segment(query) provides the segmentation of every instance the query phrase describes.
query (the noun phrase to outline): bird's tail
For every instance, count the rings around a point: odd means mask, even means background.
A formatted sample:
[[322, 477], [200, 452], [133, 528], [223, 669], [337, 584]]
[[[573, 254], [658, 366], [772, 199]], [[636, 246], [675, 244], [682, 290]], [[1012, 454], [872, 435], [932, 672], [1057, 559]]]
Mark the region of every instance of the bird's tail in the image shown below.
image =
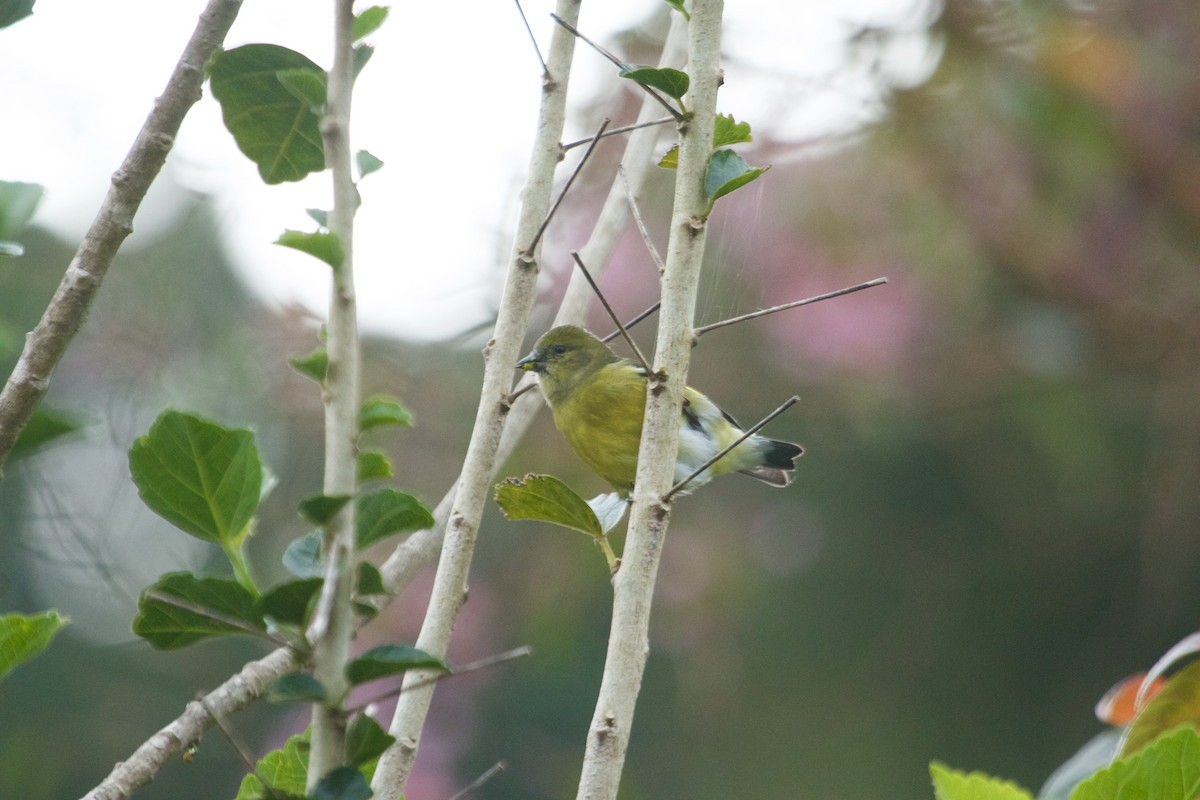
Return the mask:
[[760, 446], [762, 456], [760, 465], [739, 471], [776, 487], [786, 487], [793, 477], [791, 473], [795, 468], [795, 459], [801, 456], [804, 451], [802, 447], [792, 443], [755, 436]]

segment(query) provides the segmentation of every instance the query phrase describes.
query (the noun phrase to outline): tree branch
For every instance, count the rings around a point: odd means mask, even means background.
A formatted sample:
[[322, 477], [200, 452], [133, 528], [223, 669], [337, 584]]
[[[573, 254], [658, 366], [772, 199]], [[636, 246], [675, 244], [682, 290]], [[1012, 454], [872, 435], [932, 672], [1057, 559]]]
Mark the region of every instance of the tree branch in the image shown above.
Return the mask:
[[0, 396], [0, 474], [11, 449], [48, 390], [53, 370], [79, 329], [118, 249], [133, 229], [133, 219], [150, 186], [161, 169], [185, 115], [201, 95], [205, 65], [220, 46], [240, 8], [242, 0], [209, 0], [167, 83], [118, 170], [113, 174], [111, 187], [36, 328], [26, 336], [25, 347]]

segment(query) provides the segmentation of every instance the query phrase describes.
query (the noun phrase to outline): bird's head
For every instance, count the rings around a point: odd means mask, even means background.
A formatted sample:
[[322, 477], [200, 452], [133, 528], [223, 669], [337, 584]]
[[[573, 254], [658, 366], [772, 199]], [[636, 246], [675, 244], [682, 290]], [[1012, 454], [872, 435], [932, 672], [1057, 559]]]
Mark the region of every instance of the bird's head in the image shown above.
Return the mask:
[[537, 342], [532, 352], [517, 363], [517, 368], [537, 373], [545, 389], [577, 385], [580, 381], [608, 364], [619, 360], [603, 342], [581, 327], [567, 325], [554, 328], [545, 333]]

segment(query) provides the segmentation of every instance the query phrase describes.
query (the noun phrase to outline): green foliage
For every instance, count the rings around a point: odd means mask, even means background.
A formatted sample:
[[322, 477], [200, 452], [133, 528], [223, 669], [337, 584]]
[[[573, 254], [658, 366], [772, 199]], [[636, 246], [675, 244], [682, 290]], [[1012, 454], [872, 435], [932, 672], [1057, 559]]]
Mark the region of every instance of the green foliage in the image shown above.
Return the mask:
[[388, 488], [361, 496], [358, 501], [356, 525], [357, 529], [356, 544], [359, 549], [364, 549], [389, 536], [430, 528], [435, 524], [432, 514], [418, 499], [410, 495]]
[[[0, 256], [19, 256], [24, 254], [24, 247], [14, 240], [25, 228], [32, 217], [43, 194], [43, 187], [37, 184], [18, 182], [0, 181]], [[3, 23], [6, 8], [0, 4], [0, 27], [12, 22]]]
[[350, 765], [361, 766], [379, 758], [388, 747], [397, 740], [389, 734], [370, 716], [363, 714], [351, 721], [346, 733], [346, 760]]
[[706, 195], [708, 199], [708, 212], [711, 212], [716, 200], [755, 180], [770, 168], [752, 168], [733, 150], [718, 150], [711, 155], [706, 178]]
[[714, 150], [734, 144], [751, 142], [753, 139], [749, 123], [736, 121], [732, 115], [718, 114], [715, 121], [713, 146]]
[[326, 349], [322, 347], [315, 350], [307, 356], [300, 358], [292, 358], [288, 360], [290, 365], [299, 372], [319, 382], [323, 382], [327, 374], [329, 358]]
[[327, 88], [324, 73], [306, 68], [279, 69], [275, 75], [279, 81], [292, 96], [306, 104], [311, 112], [319, 117], [325, 113], [327, 101]]
[[365, 149], [357, 151], [356, 158], [356, 162], [360, 178], [377, 171], [384, 166], [384, 162]]
[[312, 800], [365, 800], [371, 797], [373, 793], [363, 773], [355, 767], [349, 766], [341, 766], [332, 770], [318, 781], [311, 794]]
[[54, 610], [34, 615], [28, 615], [13, 613], [0, 616], [0, 680], [7, 676], [9, 672], [44, 651], [54, 637], [69, 621]]
[[372, 450], [364, 450], [359, 452], [357, 462], [357, 475], [359, 483], [393, 477], [393, 466], [387, 455], [380, 451]]
[[309, 732], [290, 737], [282, 748], [269, 753], [257, 762], [254, 773], [246, 775], [239, 788], [236, 800], [277, 800], [281, 797], [306, 798], [308, 756], [310, 748]]
[[1192, 800], [1200, 795], [1200, 735], [1193, 727], [1182, 727], [1172, 733], [1162, 736], [1135, 754], [1120, 759], [1079, 785], [1072, 795], [1072, 800], [1139, 800], [1146, 797], [1155, 800]]
[[411, 645], [388, 644], [373, 648], [351, 662], [346, 668], [346, 677], [352, 685], [358, 685], [375, 680], [400, 674], [411, 669], [430, 669], [449, 672], [450, 668], [444, 661]]
[[356, 593], [360, 596], [379, 595], [388, 593], [383, 584], [382, 575], [378, 568], [369, 562], [363, 561], [358, 564], [358, 575], [356, 583]]
[[7, 27], [24, 18], [31, 15], [35, 0], [0, 0], [0, 28]]
[[306, 623], [310, 609], [323, 583], [323, 579], [319, 577], [310, 577], [294, 580], [289, 580], [276, 585], [262, 595], [259, 601], [259, 609], [262, 614], [282, 624], [302, 626]]
[[[257, 165], [260, 176], [268, 185], [297, 180], [325, 168], [323, 144], [319, 129], [319, 116], [313, 111], [314, 82], [327, 83], [326, 72], [300, 53], [276, 45], [250, 44], [222, 52], [212, 62], [210, 82], [213, 94], [220, 104], [225, 125], [233, 135], [240, 150]], [[309, 76], [302, 79], [296, 71], [308, 72]]]
[[980, 772], [966, 773], [951, 769], [942, 764], [935, 762], [930, 765], [930, 773], [934, 787], [936, 800], [1035, 800], [1030, 793], [1013, 783], [989, 776]]
[[360, 429], [364, 431], [378, 427], [391, 425], [409, 427], [413, 425], [413, 418], [411, 412], [397, 399], [382, 395], [376, 395], [366, 399], [360, 409], [359, 422]]
[[355, 15], [352, 30], [353, 41], [358, 41], [376, 31], [386, 20], [390, 9], [385, 6], [370, 6]]
[[669, 68], [658, 68], [646, 66], [631, 66], [619, 71], [619, 77], [632, 80], [644, 86], [659, 90], [676, 100], [680, 100], [687, 94], [691, 78], [684, 72]]
[[249, 430], [228, 429], [193, 414], [168, 410], [160, 415], [147, 434], [136, 440], [128, 455], [133, 479], [144, 502], [154, 511], [184, 531], [203, 540], [225, 545], [238, 542], [247, 534], [259, 502], [263, 484], [263, 469], [253, 435]]
[[302, 578], [321, 577], [324, 573], [324, 565], [320, 555], [323, 541], [323, 533], [318, 530], [310, 533], [291, 542], [285, 550], [282, 559], [282, 563], [292, 574]]
[[1170, 677], [1163, 689], [1156, 695], [1136, 717], [1130, 727], [1121, 752], [1121, 757], [1135, 753], [1166, 732], [1184, 724], [1200, 728], [1200, 660], [1196, 660]]
[[[602, 495], [594, 499], [595, 507], [586, 501], [560, 480], [550, 475], [529, 474], [522, 478], [509, 478], [496, 486], [495, 500], [508, 519], [544, 521], [583, 533], [593, 538], [601, 546], [611, 571], [616, 569], [617, 561], [606, 538], [607, 531], [619, 521], [624, 512], [624, 503], [614, 504], [610, 495]], [[601, 522], [597, 509], [602, 512], [606, 525]], [[614, 516], [617, 507], [621, 512]]]
[[353, 499], [350, 495], [317, 495], [304, 499], [299, 506], [299, 514], [307, 521], [319, 526], [327, 525], [330, 520]]
[[309, 673], [295, 672], [282, 676], [273, 682], [269, 688], [266, 696], [269, 701], [278, 703], [287, 702], [324, 702], [327, 698], [327, 692], [323, 684]]
[[335, 269], [339, 269], [345, 260], [345, 250], [339, 237], [334, 233], [328, 231], [306, 232], [291, 230], [285, 230], [274, 243], [306, 253], [326, 263]]
[[37, 408], [11, 450], [10, 457], [15, 460], [26, 456], [59, 437], [79, 430], [82, 426], [78, 419], [70, 415], [41, 406]]
[[265, 632], [266, 625], [254, 595], [237, 581], [220, 578], [200, 578], [185, 572], [165, 574], [154, 584], [142, 592], [138, 605], [139, 610], [133, 624], [133, 631], [157, 649], [176, 649], [213, 636]]

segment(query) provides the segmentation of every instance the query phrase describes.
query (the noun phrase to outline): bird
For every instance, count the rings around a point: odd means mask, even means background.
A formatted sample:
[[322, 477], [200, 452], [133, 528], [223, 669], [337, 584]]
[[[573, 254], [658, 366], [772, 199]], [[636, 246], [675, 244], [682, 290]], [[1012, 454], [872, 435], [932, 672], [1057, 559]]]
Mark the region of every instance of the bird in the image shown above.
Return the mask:
[[[616, 355], [604, 342], [582, 327], [567, 325], [551, 328], [538, 339], [531, 353], [519, 361], [516, 368], [535, 373], [557, 427], [581, 460], [625, 497], [633, 490], [646, 401], [647, 375], [645, 367]], [[677, 484], [745, 433], [740, 424], [699, 391], [686, 386], [680, 421], [679, 447], [673, 480]], [[737, 471], [779, 488], [790, 484], [796, 460], [803, 452], [802, 446], [754, 434], [691, 480], [682, 493], [690, 492], [719, 475]]]

